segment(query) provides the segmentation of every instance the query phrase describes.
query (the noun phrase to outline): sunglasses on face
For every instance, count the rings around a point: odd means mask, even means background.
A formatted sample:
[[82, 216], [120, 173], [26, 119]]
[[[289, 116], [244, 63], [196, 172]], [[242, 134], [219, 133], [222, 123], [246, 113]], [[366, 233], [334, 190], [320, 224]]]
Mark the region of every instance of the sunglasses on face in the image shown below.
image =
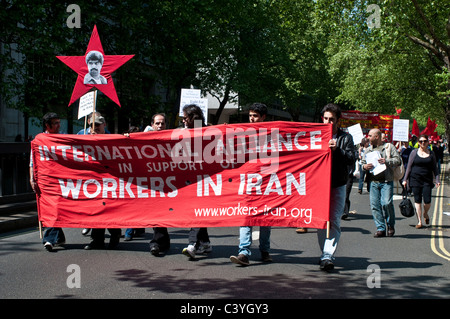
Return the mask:
[[418, 142], [421, 144], [429, 142], [426, 140], [419, 140]]

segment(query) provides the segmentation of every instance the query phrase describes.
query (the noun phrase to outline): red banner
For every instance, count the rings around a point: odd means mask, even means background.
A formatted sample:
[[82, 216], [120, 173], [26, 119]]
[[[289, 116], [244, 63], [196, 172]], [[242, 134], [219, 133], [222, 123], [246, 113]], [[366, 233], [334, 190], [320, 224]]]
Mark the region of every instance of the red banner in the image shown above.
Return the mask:
[[348, 128], [348, 127], [359, 123], [361, 127], [364, 134], [368, 133], [370, 129], [377, 128], [387, 135], [388, 140], [392, 141], [393, 120], [401, 117], [398, 115], [386, 115], [380, 114], [376, 112], [364, 112], [353, 110], [348, 110], [346, 111], [342, 111], [342, 114], [340, 122], [340, 127], [343, 128]]
[[132, 133], [130, 137], [115, 134], [87, 135], [39, 134], [32, 143], [34, 173], [39, 189], [37, 196], [39, 219], [47, 227], [104, 228], [193, 227], [254, 226], [267, 226], [325, 228], [329, 217], [331, 174], [331, 152], [327, 144], [331, 136], [331, 125], [308, 123], [280, 122], [264, 122], [213, 126], [200, 128], [167, 130], [158, 132]]

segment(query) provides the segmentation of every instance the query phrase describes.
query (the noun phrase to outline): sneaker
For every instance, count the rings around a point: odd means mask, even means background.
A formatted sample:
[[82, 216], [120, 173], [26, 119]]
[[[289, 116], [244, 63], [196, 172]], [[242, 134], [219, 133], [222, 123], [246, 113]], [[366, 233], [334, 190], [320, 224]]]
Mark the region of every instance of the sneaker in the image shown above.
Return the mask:
[[63, 241], [59, 241], [53, 245], [55, 246], [53, 247], [60, 247], [64, 245], [65, 245], [66, 242], [64, 240]]
[[212, 252], [212, 244], [211, 246], [210, 242], [200, 242], [200, 244], [197, 250], [196, 249], [196, 253], [201, 254], [208, 253]]
[[52, 252], [53, 250], [53, 246], [50, 242], [46, 242], [44, 245], [45, 250], [49, 251], [47, 252]]
[[334, 265], [332, 261], [329, 259], [325, 259], [320, 261], [320, 270], [326, 271], [328, 272], [334, 269]]
[[269, 253], [270, 252], [261, 252], [261, 260], [264, 262], [271, 262], [273, 261]]
[[195, 249], [194, 245], [188, 245], [188, 247], [184, 248], [182, 251], [183, 254], [190, 258], [195, 258]]
[[231, 262], [245, 266], [248, 266], [250, 264], [247, 256], [243, 254], [239, 254], [236, 258], [236, 256], [230, 256], [230, 258]]

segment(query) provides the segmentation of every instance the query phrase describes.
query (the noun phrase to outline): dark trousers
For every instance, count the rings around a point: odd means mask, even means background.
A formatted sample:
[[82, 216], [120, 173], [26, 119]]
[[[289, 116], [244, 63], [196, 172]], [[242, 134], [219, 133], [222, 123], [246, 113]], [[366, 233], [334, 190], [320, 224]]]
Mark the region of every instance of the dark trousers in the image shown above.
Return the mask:
[[345, 200], [344, 215], [348, 215], [348, 214], [350, 210], [350, 195], [353, 184], [353, 178], [354, 178], [353, 174], [349, 174], [349, 177], [346, 186], [346, 195]]
[[154, 227], [153, 230], [154, 232], [152, 240], [150, 242], [150, 248], [155, 247], [153, 246], [158, 246], [160, 250], [168, 250], [170, 247], [170, 239], [168, 231], [166, 227]]
[[209, 242], [209, 236], [207, 230], [207, 228], [191, 228], [189, 234], [189, 244], [195, 246], [195, 248], [198, 248], [200, 244], [200, 242]]
[[[104, 243], [105, 237], [105, 233], [106, 229], [102, 228], [103, 229], [92, 229], [91, 236], [92, 240], [96, 243]], [[114, 229], [108, 228], [108, 230], [111, 236], [110, 241], [113, 240], [117, 240], [120, 238], [121, 234], [121, 229]]]

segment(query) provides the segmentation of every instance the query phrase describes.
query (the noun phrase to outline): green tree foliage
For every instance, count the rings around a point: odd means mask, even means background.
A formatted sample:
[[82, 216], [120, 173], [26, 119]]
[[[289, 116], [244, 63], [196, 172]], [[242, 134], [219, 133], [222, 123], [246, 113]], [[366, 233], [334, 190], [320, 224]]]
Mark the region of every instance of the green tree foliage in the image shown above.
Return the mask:
[[[428, 118], [436, 119], [439, 124], [438, 129], [440, 133], [449, 132], [449, 98], [448, 85], [450, 25], [449, 20], [450, 4], [445, 1], [392, 0], [376, 1], [355, 1], [337, 2], [325, 0], [317, 2], [321, 21], [327, 25], [332, 35], [327, 51], [330, 65], [330, 73], [336, 86], [340, 92], [336, 101], [351, 104], [356, 108], [365, 111], [378, 111], [393, 115], [396, 107], [403, 110], [402, 117], [406, 115], [417, 119], [418, 123], [424, 127]], [[367, 25], [373, 17], [375, 10], [368, 10], [370, 4], [376, 4], [380, 8], [379, 27]]]
[[[153, 113], [160, 111], [168, 113], [172, 127], [176, 122], [181, 90], [192, 85], [216, 97], [220, 103], [217, 119], [226, 103], [239, 100], [240, 105], [258, 101], [273, 105], [282, 105], [297, 121], [305, 115], [317, 115], [323, 105], [331, 101], [339, 102], [346, 108], [393, 114], [398, 107], [403, 110], [402, 117], [416, 118], [423, 127], [429, 117], [438, 121], [438, 130], [450, 132], [449, 18], [450, 4], [446, 1], [412, 0], [360, 0], [344, 1], [322, 0], [163, 0], [144, 2], [135, 0], [119, 1], [76, 1], [81, 10], [81, 28], [68, 29], [66, 21], [70, 14], [66, 10], [68, 4], [55, 1], [0, 1], [0, 39], [4, 53], [0, 58], [1, 85], [0, 90], [3, 102], [24, 111], [26, 115], [39, 117], [48, 110], [55, 110], [72, 118], [76, 105], [66, 107], [77, 75], [56, 59], [55, 55], [84, 55], [93, 26], [97, 25], [105, 54], [136, 54], [134, 58], [113, 74], [122, 109], [104, 97], [99, 99], [99, 110], [105, 111], [110, 124], [120, 131], [130, 124], [147, 125]], [[374, 18], [379, 13], [379, 25], [368, 25]], [[377, 5], [380, 11], [368, 10], [370, 5]]]

